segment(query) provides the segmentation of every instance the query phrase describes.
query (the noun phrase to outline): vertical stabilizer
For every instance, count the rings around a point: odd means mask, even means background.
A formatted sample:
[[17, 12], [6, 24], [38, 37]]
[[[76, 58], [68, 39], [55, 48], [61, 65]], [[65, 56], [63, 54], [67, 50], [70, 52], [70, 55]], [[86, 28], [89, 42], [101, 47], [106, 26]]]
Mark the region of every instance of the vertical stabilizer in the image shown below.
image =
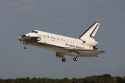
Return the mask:
[[82, 33], [79, 38], [82, 40], [86, 39], [87, 38], [94, 38], [97, 32], [100, 27], [101, 23], [100, 25], [100, 22], [96, 22], [98, 21], [95, 22], [91, 25], [89, 26], [87, 30], [84, 30], [86, 31]]

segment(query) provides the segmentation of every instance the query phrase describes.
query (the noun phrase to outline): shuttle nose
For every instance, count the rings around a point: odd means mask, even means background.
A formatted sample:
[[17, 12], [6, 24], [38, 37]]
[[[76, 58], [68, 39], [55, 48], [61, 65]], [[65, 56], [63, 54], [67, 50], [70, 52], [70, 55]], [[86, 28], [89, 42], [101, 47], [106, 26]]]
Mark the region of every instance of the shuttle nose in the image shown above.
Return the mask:
[[22, 37], [20, 38], [25, 38], [27, 36], [24, 34], [20, 36]]
[[22, 42], [22, 41], [25, 42], [35, 42], [40, 40], [41, 39], [37, 36], [30, 36], [26, 34], [22, 34], [22, 35], [18, 37], [18, 40]]
[[18, 40], [21, 41], [27, 36], [24, 34], [20, 36], [19, 36]]

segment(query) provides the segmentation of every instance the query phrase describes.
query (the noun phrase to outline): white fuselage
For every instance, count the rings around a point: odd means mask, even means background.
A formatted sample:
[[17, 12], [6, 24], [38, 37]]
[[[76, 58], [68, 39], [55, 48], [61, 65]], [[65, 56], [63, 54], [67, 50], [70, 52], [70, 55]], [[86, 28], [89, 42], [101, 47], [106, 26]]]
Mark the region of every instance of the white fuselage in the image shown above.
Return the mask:
[[87, 50], [93, 50], [93, 46], [88, 44], [77, 38], [75, 38], [59, 35], [55, 34], [42, 31], [38, 31], [38, 33], [31, 32], [31, 33], [26, 34], [26, 36], [35, 37], [39, 37], [39, 42], [38, 40], [39, 43], [53, 45], [59, 47], [70, 49], [74, 49]]

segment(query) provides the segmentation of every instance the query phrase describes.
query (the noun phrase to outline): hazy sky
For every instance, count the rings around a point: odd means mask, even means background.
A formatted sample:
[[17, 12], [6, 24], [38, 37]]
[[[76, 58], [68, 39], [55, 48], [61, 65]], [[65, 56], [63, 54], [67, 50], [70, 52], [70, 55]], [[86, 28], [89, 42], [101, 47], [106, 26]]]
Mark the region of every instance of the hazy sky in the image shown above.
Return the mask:
[[[42, 77], [60, 78], [65, 77], [83, 77], [93, 75], [99, 75], [107, 73], [114, 75], [118, 75], [122, 76], [125, 75], [125, 36], [124, 32], [125, 30], [125, 1], [123, 0], [0, 0], [0, 56], [0, 78], [11, 78], [28, 76], [33, 77], [33, 76]], [[83, 25], [87, 26], [87, 25], [92, 23], [97, 17], [101, 17], [104, 18], [103, 25], [103, 26], [99, 31], [97, 34], [97, 39], [99, 42], [99, 47], [106, 49], [106, 53], [101, 55], [97, 58], [79, 58], [81, 59], [77, 63], [72, 61], [72, 57], [65, 57], [67, 58], [67, 62], [62, 64], [60, 60], [56, 57], [54, 53], [42, 48], [37, 48], [29, 47], [29, 49], [25, 50], [22, 47], [17, 40], [18, 36], [22, 33], [29, 32], [33, 29], [34, 29], [33, 25], [43, 26], [45, 26], [38, 29], [50, 32], [57, 33], [69, 36], [77, 37], [79, 36], [81, 32], [85, 30], [86, 29], [80, 26]]]

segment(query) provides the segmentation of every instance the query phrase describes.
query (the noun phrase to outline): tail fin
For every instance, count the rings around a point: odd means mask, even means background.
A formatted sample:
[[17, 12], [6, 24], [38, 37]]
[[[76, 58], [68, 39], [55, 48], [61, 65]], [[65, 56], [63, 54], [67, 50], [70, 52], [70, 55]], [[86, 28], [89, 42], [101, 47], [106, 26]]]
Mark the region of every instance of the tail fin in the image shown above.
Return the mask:
[[94, 38], [101, 24], [99, 24], [101, 23], [97, 21], [95, 22], [91, 25], [89, 26], [87, 30], [84, 30], [86, 31], [82, 33], [79, 38], [82, 40], [83, 40], [89, 37], [90, 38]]

